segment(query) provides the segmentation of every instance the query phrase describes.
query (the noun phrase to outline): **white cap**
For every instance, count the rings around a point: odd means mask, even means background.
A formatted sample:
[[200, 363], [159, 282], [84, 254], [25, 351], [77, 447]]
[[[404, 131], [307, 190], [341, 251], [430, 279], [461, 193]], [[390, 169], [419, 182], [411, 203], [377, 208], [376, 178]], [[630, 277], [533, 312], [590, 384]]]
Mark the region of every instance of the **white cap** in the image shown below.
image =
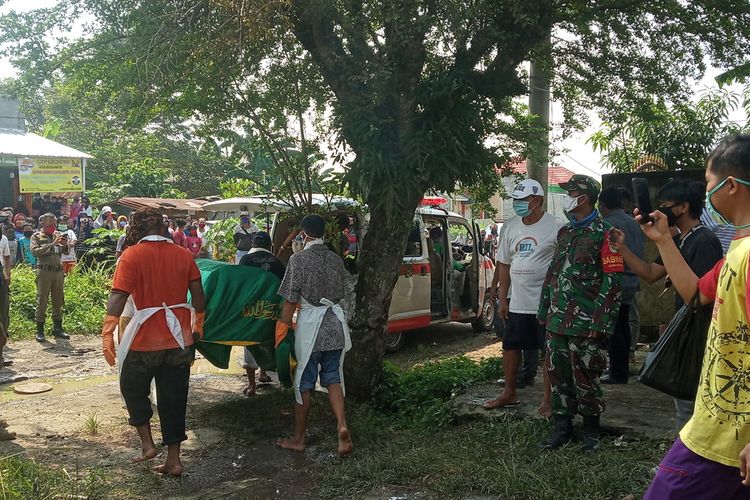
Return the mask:
[[535, 180], [531, 179], [525, 179], [516, 185], [513, 191], [510, 195], [511, 198], [516, 199], [522, 199], [527, 197], [531, 195], [538, 196], [544, 196], [544, 192], [540, 183]]

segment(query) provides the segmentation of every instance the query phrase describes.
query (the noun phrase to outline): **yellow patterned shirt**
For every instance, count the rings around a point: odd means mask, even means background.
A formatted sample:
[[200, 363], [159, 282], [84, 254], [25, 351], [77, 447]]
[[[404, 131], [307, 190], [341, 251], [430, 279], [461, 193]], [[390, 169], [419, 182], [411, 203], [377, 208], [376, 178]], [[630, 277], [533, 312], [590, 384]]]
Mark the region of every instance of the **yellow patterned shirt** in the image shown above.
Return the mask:
[[680, 433], [680, 437], [686, 446], [700, 456], [733, 467], [739, 467], [739, 453], [750, 441], [750, 296], [748, 292], [748, 258], [750, 254], [750, 236], [732, 241], [726, 258], [701, 279], [699, 287], [703, 295], [715, 300], [693, 416]]

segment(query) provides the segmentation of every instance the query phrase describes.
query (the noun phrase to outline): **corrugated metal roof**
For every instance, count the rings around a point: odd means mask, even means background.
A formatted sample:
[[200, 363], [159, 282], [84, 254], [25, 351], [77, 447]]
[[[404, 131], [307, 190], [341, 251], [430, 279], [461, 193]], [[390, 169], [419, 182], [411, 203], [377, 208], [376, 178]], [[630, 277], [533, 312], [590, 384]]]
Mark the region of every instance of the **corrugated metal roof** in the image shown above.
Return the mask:
[[193, 199], [179, 199], [157, 198], [135, 197], [125, 197], [120, 199], [115, 203], [135, 210], [144, 207], [182, 211], [196, 211], [205, 210], [201, 207], [208, 201]]
[[94, 157], [85, 153], [64, 145], [32, 133], [6, 129], [0, 129], [0, 154], [15, 156], [48, 157], [65, 158], [81, 158], [92, 159]]
[[[567, 182], [575, 173], [562, 166], [554, 165], [549, 165], [548, 170], [548, 181], [549, 185], [556, 185], [562, 182]], [[527, 162], [523, 160], [514, 167], [514, 172], [520, 174], [527, 174]]]

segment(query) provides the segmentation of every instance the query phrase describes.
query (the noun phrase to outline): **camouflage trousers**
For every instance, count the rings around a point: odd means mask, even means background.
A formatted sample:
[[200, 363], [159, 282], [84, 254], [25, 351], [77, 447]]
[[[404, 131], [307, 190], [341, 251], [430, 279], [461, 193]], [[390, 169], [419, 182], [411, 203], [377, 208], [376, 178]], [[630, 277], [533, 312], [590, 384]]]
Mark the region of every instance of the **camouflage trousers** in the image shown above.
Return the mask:
[[572, 417], [578, 414], [585, 416], [596, 416], [605, 411], [605, 404], [602, 397], [602, 391], [599, 379], [606, 367], [606, 339], [596, 340], [588, 338], [560, 335], [547, 332], [547, 350], [549, 357], [549, 376], [552, 388], [552, 414]]

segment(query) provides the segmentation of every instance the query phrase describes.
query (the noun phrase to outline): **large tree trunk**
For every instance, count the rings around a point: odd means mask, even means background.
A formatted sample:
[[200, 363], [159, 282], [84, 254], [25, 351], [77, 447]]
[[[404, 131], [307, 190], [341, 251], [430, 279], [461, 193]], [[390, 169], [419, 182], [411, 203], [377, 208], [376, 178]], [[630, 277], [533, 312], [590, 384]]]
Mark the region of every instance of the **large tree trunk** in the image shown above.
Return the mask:
[[[358, 265], [360, 271], [356, 288], [356, 305], [350, 324], [353, 348], [347, 355], [345, 366], [345, 376], [347, 395], [361, 401], [369, 399], [381, 373], [384, 348], [386, 337], [388, 312], [394, 287], [398, 278], [398, 272], [402, 259], [414, 212], [418, 202], [416, 198], [403, 212], [387, 217], [385, 211], [376, 209], [372, 211], [368, 231], [364, 239]], [[402, 219], [399, 223], [394, 224], [394, 219]]]

